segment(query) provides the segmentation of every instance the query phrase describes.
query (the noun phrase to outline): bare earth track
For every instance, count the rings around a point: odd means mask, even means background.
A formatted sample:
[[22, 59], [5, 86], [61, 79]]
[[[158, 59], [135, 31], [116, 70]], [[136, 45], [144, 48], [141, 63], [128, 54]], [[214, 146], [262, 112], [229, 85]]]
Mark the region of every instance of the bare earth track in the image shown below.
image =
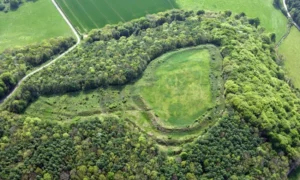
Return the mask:
[[15, 87], [10, 93], [10, 94], [0, 101], [0, 103], [2, 103], [8, 100], [16, 91], [24, 81], [33, 75], [47, 67], [54, 63], [61, 58], [74, 49], [80, 44], [81, 40], [81, 39], [78, 33], [75, 29], [71, 23], [67, 18], [66, 16], [60, 8], [55, 1], [56, 0], [52, 0], [52, 2], [63, 18], [71, 29], [75, 36], [77, 41], [75, 45], [70, 48], [65, 52], [53, 60], [47, 63], [46, 63], [40, 67], [31, 72], [21, 79]]

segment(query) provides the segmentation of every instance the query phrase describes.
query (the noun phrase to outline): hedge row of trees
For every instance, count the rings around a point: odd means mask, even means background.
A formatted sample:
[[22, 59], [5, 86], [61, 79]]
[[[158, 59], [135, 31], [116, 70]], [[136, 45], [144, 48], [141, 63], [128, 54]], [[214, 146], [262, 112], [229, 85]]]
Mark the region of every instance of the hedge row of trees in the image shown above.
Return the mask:
[[75, 43], [75, 40], [72, 38], [65, 38], [61, 37], [59, 38], [51, 39], [38, 44], [35, 44], [20, 48], [8, 49], [4, 51], [4, 52], [0, 54], [0, 99], [4, 98], [15, 86], [18, 82], [21, 79], [31, 70], [36, 67], [49, 60], [54, 58], [57, 55], [65, 51]]

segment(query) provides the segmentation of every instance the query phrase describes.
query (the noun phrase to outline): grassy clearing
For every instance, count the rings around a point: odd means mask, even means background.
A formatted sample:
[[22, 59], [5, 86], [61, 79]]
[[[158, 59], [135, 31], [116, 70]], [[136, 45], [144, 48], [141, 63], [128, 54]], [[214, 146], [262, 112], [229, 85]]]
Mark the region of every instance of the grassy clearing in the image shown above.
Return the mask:
[[29, 2], [25, 3], [19, 7], [16, 11], [11, 11], [7, 13], [0, 12], [0, 52], [7, 48], [11, 48], [17, 46], [22, 46], [37, 42], [39, 42], [43, 40], [60, 36], [72, 36], [72, 32], [54, 6], [50, 0], [39, 0], [35, 2]]
[[195, 49], [193, 50], [188, 50], [180, 52], [177, 52], [165, 55], [150, 63], [142, 78], [135, 84], [135, 91], [141, 95], [164, 123], [173, 126], [185, 126], [191, 124], [199, 117], [205, 113], [209, 107], [213, 106], [212, 99], [211, 88], [209, 75], [210, 71], [210, 55], [208, 50], [199, 50]]
[[103, 27], [107, 24], [115, 24], [119, 22], [123, 22], [127, 21], [144, 16], [146, 14], [150, 14], [159, 12], [168, 9], [177, 8], [176, 3], [172, 0], [153, 0], [149, 1], [143, 0], [56, 0], [60, 6], [65, 12], [76, 28], [83, 32], [87, 32], [92, 29], [97, 28]]
[[299, 74], [300, 64], [300, 60], [298, 56], [299, 52], [300, 52], [300, 48], [299, 44], [300, 40], [300, 32], [294, 27], [293, 26], [290, 33], [288, 36], [283, 42], [279, 48], [279, 52], [282, 56], [283, 55], [284, 62], [284, 66], [288, 75], [292, 80], [295, 86], [295, 87], [300, 88], [300, 78]]

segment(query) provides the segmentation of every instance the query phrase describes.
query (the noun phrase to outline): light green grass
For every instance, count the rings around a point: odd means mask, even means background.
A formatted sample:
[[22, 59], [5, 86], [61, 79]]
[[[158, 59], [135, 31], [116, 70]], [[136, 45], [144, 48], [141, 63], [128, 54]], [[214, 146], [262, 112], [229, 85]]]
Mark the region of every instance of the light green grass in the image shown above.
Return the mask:
[[279, 48], [279, 54], [283, 55], [284, 62], [284, 66], [286, 71], [288, 75], [292, 80], [293, 84], [294, 82], [295, 87], [300, 88], [300, 70], [300, 60], [299, 56], [300, 48], [299, 41], [300, 43], [300, 32], [294, 27], [293, 26], [290, 33], [288, 36], [283, 42]]
[[272, 4], [274, 0], [250, 0], [252, 1], [246, 0], [176, 0], [180, 8], [187, 9], [201, 9], [215, 11], [221, 11], [230, 10], [235, 13], [239, 13], [244, 12], [249, 17], [256, 17], [260, 18], [262, 26], [269, 32], [275, 32], [277, 36], [277, 41], [284, 35], [287, 29], [287, 18], [282, 14], [280, 10], [275, 9]]
[[187, 50], [165, 55], [150, 63], [142, 78], [135, 84], [135, 91], [138, 91], [145, 100], [164, 123], [173, 126], [184, 126], [193, 123], [199, 116], [203, 115], [212, 104], [212, 100], [211, 87], [209, 75], [210, 71], [210, 56], [209, 51], [205, 49], [201, 50], [194, 49], [192, 50]]
[[12, 48], [16, 46], [24, 46], [33, 43], [39, 42], [43, 40], [60, 36], [71, 36], [73, 35], [70, 29], [50, 0], [39, 0], [35, 2], [27, 2], [22, 5], [15, 11], [11, 11], [7, 13], [0, 12], [0, 52], [7, 48]]

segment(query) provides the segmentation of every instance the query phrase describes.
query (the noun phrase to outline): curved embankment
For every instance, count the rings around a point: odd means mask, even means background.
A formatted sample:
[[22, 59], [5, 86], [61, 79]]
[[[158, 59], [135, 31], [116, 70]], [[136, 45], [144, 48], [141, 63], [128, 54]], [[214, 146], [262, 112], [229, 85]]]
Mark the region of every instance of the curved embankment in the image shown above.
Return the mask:
[[[223, 97], [220, 95], [223, 94], [223, 84], [222, 79], [220, 74], [222, 70], [222, 59], [221, 55], [216, 47], [207, 45], [203, 46], [202, 44], [201, 48], [198, 47], [194, 48], [188, 48], [193, 50], [197, 49], [208, 49], [211, 55], [210, 60], [210, 66], [213, 70], [209, 76], [212, 85], [211, 90], [214, 95], [213, 101], [220, 102], [205, 113], [200, 116], [197, 120], [189, 125], [181, 127], [172, 126], [166, 125], [161, 118], [156, 115], [155, 109], [153, 109], [143, 97], [140, 91], [138, 91], [141, 85], [139, 84], [145, 85], [144, 83], [143, 77], [131, 87], [129, 93], [131, 97], [132, 102], [137, 109], [133, 110], [129, 110], [125, 113], [124, 120], [131, 124], [150, 137], [154, 140], [160, 145], [167, 147], [171, 146], [178, 147], [184, 144], [192, 142], [196, 138], [202, 135], [212, 126], [217, 122], [218, 117], [220, 117], [222, 113], [223, 109]], [[152, 64], [147, 67], [153, 74], [156, 66], [157, 69], [159, 67]], [[150, 71], [145, 70], [146, 77], [145, 78], [151, 81], [154, 78], [149, 78]], [[130, 117], [131, 112], [135, 118]], [[132, 119], [145, 119], [137, 121]], [[140, 112], [140, 116], [135, 114]], [[160, 66], [162, 61], [159, 61]], [[143, 83], [138, 83], [141, 81]]]
[[62, 11], [55, 1], [56, 0], [52, 0], [52, 1], [54, 5], [61, 15], [71, 29], [75, 36], [76, 36], [77, 42], [76, 44], [67, 50], [67, 51], [60, 55], [58, 57], [51, 61], [34, 70], [25, 76], [19, 81], [15, 87], [10, 93], [9, 95], [4, 98], [4, 99], [0, 101], [0, 103], [4, 103], [5, 102], [13, 95], [23, 82], [33, 75], [47, 67], [54, 63], [68, 53], [74, 49], [80, 44], [81, 40], [81, 39], [78, 33], [72, 25], [68, 19]]

